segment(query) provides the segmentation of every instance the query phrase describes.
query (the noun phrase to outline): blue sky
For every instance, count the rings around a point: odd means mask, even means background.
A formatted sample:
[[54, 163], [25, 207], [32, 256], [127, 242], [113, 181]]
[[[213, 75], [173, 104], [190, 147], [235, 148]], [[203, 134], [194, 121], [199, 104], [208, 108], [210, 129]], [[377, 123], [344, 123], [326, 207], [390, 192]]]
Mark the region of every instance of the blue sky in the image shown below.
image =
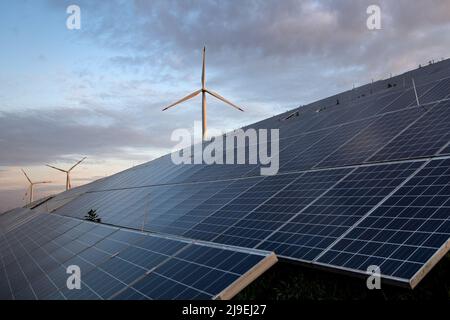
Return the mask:
[[[35, 179], [52, 179], [54, 184], [39, 189], [38, 196], [63, 190], [64, 177], [42, 166], [47, 163], [68, 166], [81, 156], [88, 156], [88, 161], [74, 173], [73, 185], [81, 184], [149, 160], [168, 151], [175, 144], [169, 140], [173, 129], [193, 126], [195, 120], [200, 120], [200, 100], [196, 99], [177, 109], [162, 113], [160, 108], [199, 87], [202, 45], [207, 45], [207, 85], [246, 109], [243, 114], [211, 100], [208, 115], [210, 127], [225, 130], [241, 126], [350, 88], [416, 67], [431, 60], [449, 57], [450, 37], [450, 1], [378, 1], [382, 11], [382, 30], [371, 31], [366, 28], [366, 9], [373, 1], [290, 0], [280, 1], [216, 1], [146, 0], [124, 1], [4, 0], [0, 5], [0, 211], [22, 204], [26, 185], [19, 169], [24, 166]], [[71, 3], [81, 7], [81, 30], [66, 29], [67, 8]]]

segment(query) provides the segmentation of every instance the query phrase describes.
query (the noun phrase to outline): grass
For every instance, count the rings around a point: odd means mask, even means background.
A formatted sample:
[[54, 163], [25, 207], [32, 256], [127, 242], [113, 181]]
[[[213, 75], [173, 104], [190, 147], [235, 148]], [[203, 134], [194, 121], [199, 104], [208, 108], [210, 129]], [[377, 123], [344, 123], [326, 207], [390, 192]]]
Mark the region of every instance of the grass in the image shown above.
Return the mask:
[[237, 295], [235, 299], [240, 300], [369, 300], [419, 300], [450, 300], [450, 254], [447, 254], [431, 271], [414, 290], [394, 286], [382, 283], [381, 290], [368, 290], [366, 286], [366, 279], [352, 277], [281, 262], [279, 262]]

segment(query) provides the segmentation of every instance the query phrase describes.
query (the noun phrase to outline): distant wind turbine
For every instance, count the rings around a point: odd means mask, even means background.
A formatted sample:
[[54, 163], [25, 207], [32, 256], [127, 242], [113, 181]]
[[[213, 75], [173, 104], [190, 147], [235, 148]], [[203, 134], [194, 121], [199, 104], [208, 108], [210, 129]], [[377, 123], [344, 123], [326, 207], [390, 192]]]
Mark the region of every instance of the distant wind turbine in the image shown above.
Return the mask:
[[88, 157], [83, 157], [82, 159], [78, 161], [75, 165], [73, 165], [70, 169], [66, 170], [59, 168], [47, 164], [46, 166], [47, 166], [56, 170], [66, 173], [66, 190], [70, 190], [71, 188], [70, 172], [83, 161]]
[[51, 183], [51, 181], [46, 181], [32, 182], [28, 175], [26, 173], [23, 169], [21, 169], [22, 171], [29, 183], [29, 187], [27, 192], [25, 196], [29, 195], [29, 200], [28, 204], [32, 203], [33, 202], [34, 190], [34, 185], [40, 184], [44, 184]]
[[174, 103], [162, 109], [164, 111], [183, 102], [195, 97], [202, 92], [202, 138], [204, 142], [207, 138], [207, 123], [206, 102], [206, 93], [207, 93], [233, 107], [243, 112], [244, 110], [238, 106], [229, 101], [220, 95], [206, 88], [205, 83], [206, 83], [205, 68], [205, 54], [206, 48], [204, 46], [202, 56], [202, 73], [201, 82], [202, 88], [188, 95]]

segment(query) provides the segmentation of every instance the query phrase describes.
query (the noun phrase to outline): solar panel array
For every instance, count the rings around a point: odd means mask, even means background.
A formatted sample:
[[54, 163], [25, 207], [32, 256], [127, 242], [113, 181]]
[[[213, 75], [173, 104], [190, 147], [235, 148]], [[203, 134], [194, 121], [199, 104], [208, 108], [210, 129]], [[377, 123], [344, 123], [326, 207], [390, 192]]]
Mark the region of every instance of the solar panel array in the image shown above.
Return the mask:
[[[267, 252], [240, 250], [235, 248], [211, 246], [173, 238], [168, 238], [136, 232], [55, 215], [41, 214], [30, 221], [3, 235], [0, 239], [1, 256], [0, 291], [0, 299], [120, 299], [124, 298], [143, 299], [205, 299], [230, 298], [248, 282], [246, 276], [250, 271], [253, 275], [262, 273], [276, 261], [275, 256]], [[70, 274], [67, 270], [71, 266], [79, 266], [81, 273], [81, 289], [71, 288], [67, 284]]]
[[[55, 216], [67, 216], [68, 221], [80, 221], [90, 209], [96, 209], [104, 224], [202, 241], [213, 246], [221, 245], [238, 247], [250, 254], [253, 250], [272, 251], [281, 258], [323, 268], [365, 275], [369, 265], [379, 265], [383, 279], [414, 287], [449, 248], [450, 191], [450, 70], [447, 60], [409, 73], [325, 99], [249, 126], [255, 128], [278, 128], [280, 132], [280, 170], [276, 176], [260, 176], [260, 165], [249, 164], [243, 165], [174, 165], [168, 155], [85, 186], [61, 194], [44, 203]], [[139, 263], [130, 261], [131, 253], [127, 258], [115, 257], [102, 267], [91, 262], [95, 277], [85, 279], [87, 288], [96, 286], [96, 277], [111, 285], [84, 293], [82, 298], [179, 298], [171, 295], [154, 296], [150, 289], [160, 282], [187, 284], [179, 279], [185, 272], [170, 275], [170, 270], [182, 269], [176, 256], [166, 265], [156, 270], [144, 281], [135, 282], [134, 271], [138, 274]], [[143, 249], [126, 240], [126, 245], [136, 252], [136, 259], [143, 259], [138, 252]], [[60, 287], [52, 298], [71, 297], [71, 293], [63, 292]], [[124, 243], [111, 238], [112, 251]], [[12, 247], [18, 246], [24, 234], [18, 233]], [[419, 104], [411, 82], [412, 76], [415, 80]], [[195, 250], [188, 262], [202, 254]], [[95, 244], [85, 255], [94, 250], [103, 250]], [[93, 228], [84, 234], [95, 236]], [[129, 272], [116, 273], [129, 268]]]

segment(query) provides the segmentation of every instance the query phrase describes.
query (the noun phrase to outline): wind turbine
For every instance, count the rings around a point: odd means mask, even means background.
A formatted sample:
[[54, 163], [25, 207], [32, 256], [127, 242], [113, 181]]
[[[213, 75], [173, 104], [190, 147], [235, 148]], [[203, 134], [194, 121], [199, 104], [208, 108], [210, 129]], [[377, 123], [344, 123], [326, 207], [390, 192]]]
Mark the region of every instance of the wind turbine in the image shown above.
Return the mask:
[[207, 137], [207, 124], [206, 101], [206, 93], [207, 93], [233, 107], [243, 112], [244, 110], [238, 106], [229, 101], [220, 95], [206, 88], [205, 61], [205, 55], [206, 47], [204, 47], [202, 54], [202, 73], [201, 82], [202, 88], [186, 96], [174, 103], [162, 109], [164, 111], [183, 102], [195, 97], [202, 92], [202, 138], [204, 142]]
[[78, 161], [75, 165], [73, 165], [70, 169], [66, 170], [52, 166], [47, 164], [46, 166], [47, 166], [56, 170], [66, 173], [66, 191], [71, 189], [70, 172], [83, 161], [87, 158], [85, 157], [82, 158], [82, 159]]
[[22, 169], [21, 169], [26, 178], [29, 182], [30, 183], [27, 194], [24, 196], [29, 195], [29, 204], [33, 202], [33, 197], [34, 185], [40, 184], [44, 184], [51, 183], [51, 181], [47, 181], [33, 182], [31, 180], [24, 170]]

